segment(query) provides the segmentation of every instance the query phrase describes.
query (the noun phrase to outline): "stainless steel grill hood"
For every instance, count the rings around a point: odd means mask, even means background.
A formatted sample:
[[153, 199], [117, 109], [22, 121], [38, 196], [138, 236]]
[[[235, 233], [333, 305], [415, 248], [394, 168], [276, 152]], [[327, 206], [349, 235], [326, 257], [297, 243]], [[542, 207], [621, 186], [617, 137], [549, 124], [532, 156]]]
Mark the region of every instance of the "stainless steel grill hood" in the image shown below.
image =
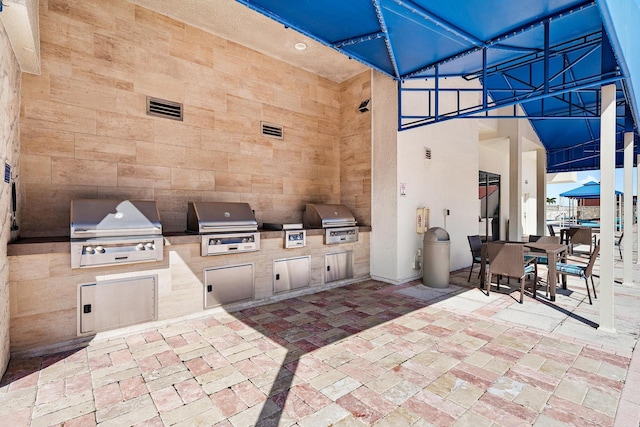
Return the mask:
[[257, 251], [260, 250], [260, 234], [257, 230], [258, 224], [249, 203], [220, 202], [189, 202], [187, 216], [187, 231], [201, 234], [201, 255], [205, 256]]
[[194, 232], [201, 234], [238, 232], [247, 231], [257, 231], [258, 225], [253, 212], [248, 203], [217, 202], [189, 202], [187, 216], [187, 231]]
[[162, 227], [159, 214], [154, 201], [141, 201], [98, 199], [78, 199], [71, 202], [70, 221], [71, 268], [97, 267], [131, 263], [159, 261], [163, 259], [163, 244]]
[[70, 214], [71, 218], [70, 233], [72, 239], [84, 239], [92, 237], [137, 236], [162, 235], [162, 227], [158, 211], [154, 201], [141, 201], [98, 199], [79, 199], [72, 200]]
[[345, 227], [352, 227], [356, 225], [356, 221], [352, 213], [345, 205], [339, 204], [307, 204], [303, 216], [303, 221], [305, 228], [322, 228]]

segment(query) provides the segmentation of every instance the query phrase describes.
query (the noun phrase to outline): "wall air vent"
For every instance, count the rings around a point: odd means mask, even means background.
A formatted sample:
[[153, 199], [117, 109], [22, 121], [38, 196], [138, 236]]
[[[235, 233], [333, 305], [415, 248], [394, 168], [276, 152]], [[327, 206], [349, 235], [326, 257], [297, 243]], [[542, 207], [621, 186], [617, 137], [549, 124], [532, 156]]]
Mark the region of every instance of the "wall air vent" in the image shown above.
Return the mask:
[[261, 122], [261, 134], [264, 136], [279, 139], [283, 139], [283, 125], [277, 125], [265, 122]]
[[183, 105], [180, 103], [149, 97], [147, 97], [146, 114], [152, 116], [160, 117], [169, 119], [183, 121]]
[[431, 149], [426, 147], [424, 147], [424, 160], [431, 160]]

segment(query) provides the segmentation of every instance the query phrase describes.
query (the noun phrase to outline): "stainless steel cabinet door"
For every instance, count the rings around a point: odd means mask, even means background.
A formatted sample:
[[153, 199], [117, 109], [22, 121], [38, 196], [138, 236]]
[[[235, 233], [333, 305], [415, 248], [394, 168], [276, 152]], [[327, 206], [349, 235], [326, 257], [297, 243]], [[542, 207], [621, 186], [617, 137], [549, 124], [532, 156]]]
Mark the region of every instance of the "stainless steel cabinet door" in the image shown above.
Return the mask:
[[80, 285], [79, 290], [79, 333], [85, 333], [103, 331], [153, 320], [157, 319], [157, 278], [155, 275], [138, 278], [106, 281]]
[[345, 252], [326, 254], [325, 257], [325, 264], [326, 268], [325, 275], [325, 283], [351, 278], [353, 277], [353, 270], [352, 251], [347, 251]]
[[284, 292], [309, 286], [310, 280], [310, 256], [309, 256], [295, 258], [276, 260], [274, 262], [274, 275], [273, 279], [274, 287], [274, 293]]
[[253, 264], [245, 264], [207, 269], [204, 271], [205, 289], [205, 308], [208, 308], [228, 303], [245, 300], [252, 299], [254, 295], [254, 270]]

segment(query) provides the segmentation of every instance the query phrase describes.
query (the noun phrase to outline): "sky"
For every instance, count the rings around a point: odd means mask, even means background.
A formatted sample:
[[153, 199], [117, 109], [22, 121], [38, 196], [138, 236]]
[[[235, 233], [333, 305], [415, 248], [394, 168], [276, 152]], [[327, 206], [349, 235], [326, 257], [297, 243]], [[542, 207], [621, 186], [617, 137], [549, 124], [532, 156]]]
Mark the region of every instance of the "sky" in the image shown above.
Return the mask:
[[[556, 202], [560, 201], [559, 194], [578, 187], [587, 182], [592, 181], [600, 182], [600, 171], [598, 170], [577, 172], [577, 183], [555, 184], [547, 184], [547, 198], [556, 198]], [[615, 178], [615, 189], [619, 191], [623, 191], [624, 182], [623, 169], [616, 169]], [[636, 172], [637, 168], [634, 167], [632, 179], [633, 183], [633, 193], [637, 195], [637, 183]]]

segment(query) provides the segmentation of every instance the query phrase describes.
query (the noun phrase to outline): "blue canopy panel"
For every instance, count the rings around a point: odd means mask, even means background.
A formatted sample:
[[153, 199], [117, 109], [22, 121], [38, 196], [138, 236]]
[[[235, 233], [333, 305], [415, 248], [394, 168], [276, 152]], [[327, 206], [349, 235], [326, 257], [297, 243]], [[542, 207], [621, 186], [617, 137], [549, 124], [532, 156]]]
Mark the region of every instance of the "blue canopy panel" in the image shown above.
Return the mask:
[[[562, 197], [580, 199], [593, 199], [600, 198], [600, 183], [593, 181], [591, 181], [586, 183], [581, 186], [565, 192], [558, 195]], [[615, 195], [620, 195], [624, 194], [621, 191], [615, 190]]]
[[[615, 83], [618, 89], [619, 149], [622, 145], [622, 132], [633, 130], [633, 120], [638, 118], [637, 102], [631, 84], [640, 82], [640, 61], [635, 53], [639, 31], [640, 7], [636, 1], [604, 0], [529, 0], [522, 2], [499, 0], [348, 0], [305, 0], [295, 1], [269, 0], [236, 0], [243, 4], [399, 81], [399, 131], [460, 117], [481, 117], [528, 118], [547, 150], [549, 172], [599, 168], [599, 142], [600, 86]], [[439, 78], [457, 76], [477, 81], [479, 85], [456, 88], [438, 84]], [[421, 111], [414, 113], [403, 110], [403, 93], [425, 97], [420, 104]], [[457, 97], [459, 106], [451, 111], [444, 111], [444, 105]], [[476, 105], [461, 105], [471, 98]], [[415, 83], [426, 80], [425, 88]], [[515, 106], [523, 107], [524, 117]], [[617, 165], [623, 165], [621, 153]], [[478, 96], [467, 96], [475, 91]]]

